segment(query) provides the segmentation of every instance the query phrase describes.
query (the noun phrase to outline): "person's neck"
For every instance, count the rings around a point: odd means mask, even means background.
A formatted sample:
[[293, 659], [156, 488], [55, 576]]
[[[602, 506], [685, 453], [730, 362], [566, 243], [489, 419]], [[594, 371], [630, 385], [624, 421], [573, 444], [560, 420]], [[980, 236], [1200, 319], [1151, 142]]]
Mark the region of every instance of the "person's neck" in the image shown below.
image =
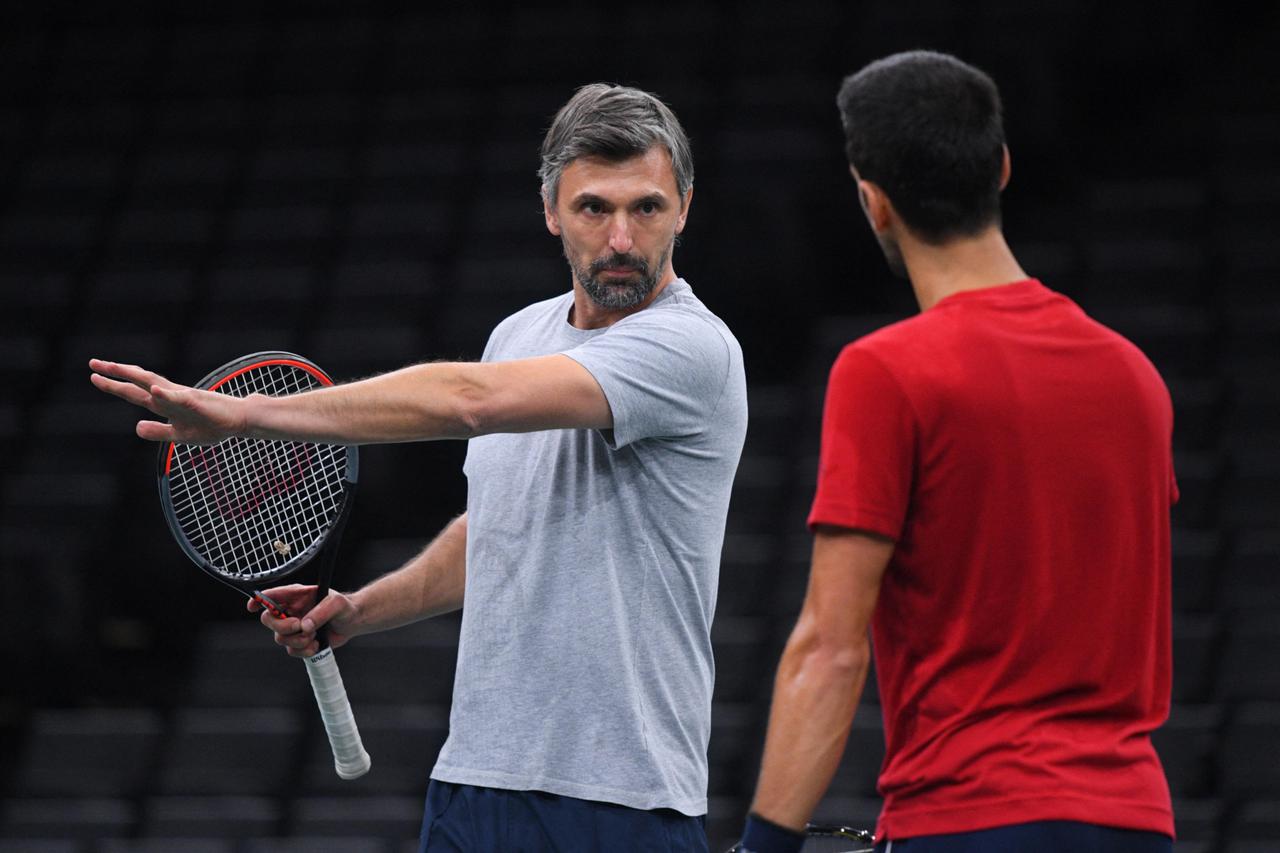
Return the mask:
[[650, 306], [676, 277], [672, 267], [668, 266], [658, 283], [642, 302], [624, 309], [610, 309], [602, 307], [591, 298], [575, 277], [573, 281], [573, 304], [568, 319], [570, 325], [583, 331], [608, 327], [628, 316]]
[[975, 236], [952, 240], [940, 245], [929, 245], [908, 234], [900, 242], [901, 251], [916, 298], [922, 311], [926, 311], [943, 299], [959, 292], [982, 289], [1023, 280], [1028, 277], [1014, 256], [998, 227], [993, 227]]

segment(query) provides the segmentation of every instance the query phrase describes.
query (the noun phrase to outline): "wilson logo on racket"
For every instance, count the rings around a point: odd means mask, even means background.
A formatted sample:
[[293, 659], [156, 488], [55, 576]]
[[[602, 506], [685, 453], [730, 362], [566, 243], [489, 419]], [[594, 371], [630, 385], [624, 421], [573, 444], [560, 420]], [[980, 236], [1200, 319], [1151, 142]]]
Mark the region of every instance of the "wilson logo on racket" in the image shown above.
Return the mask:
[[263, 456], [258, 460], [253, 468], [252, 484], [246, 493], [244, 483], [228, 483], [224, 473], [226, 467], [220, 455], [227, 452], [223, 445], [198, 447], [189, 463], [202, 477], [218, 513], [224, 518], [234, 520], [253, 514], [270, 498], [292, 492], [302, 484], [313, 464], [312, 445], [294, 444], [285, 452], [285, 458], [279, 459]]

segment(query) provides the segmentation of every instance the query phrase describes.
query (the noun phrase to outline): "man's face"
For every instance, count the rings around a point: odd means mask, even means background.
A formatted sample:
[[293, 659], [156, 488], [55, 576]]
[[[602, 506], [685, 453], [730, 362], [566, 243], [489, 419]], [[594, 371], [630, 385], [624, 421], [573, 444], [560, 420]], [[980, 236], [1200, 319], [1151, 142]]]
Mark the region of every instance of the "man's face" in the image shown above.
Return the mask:
[[553, 209], [547, 201], [545, 212], [548, 229], [562, 239], [565, 254], [578, 284], [598, 306], [612, 311], [641, 305], [670, 271], [670, 259], [675, 237], [683, 230], [688, 209], [687, 198], [679, 197], [669, 152], [657, 144], [641, 155], [617, 162], [589, 156], [572, 161], [561, 174], [557, 201]]

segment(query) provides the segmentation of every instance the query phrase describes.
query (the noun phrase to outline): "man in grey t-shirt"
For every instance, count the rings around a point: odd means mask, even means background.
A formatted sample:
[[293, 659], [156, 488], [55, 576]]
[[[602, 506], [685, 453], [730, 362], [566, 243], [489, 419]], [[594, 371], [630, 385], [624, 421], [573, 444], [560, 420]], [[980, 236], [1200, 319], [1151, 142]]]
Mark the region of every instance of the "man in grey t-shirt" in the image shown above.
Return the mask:
[[233, 435], [348, 443], [467, 437], [468, 509], [408, 564], [352, 594], [332, 593], [317, 605], [314, 588], [294, 585], [269, 591], [295, 618], [260, 617], [292, 655], [315, 654], [317, 628], [327, 625], [331, 644], [464, 607], [449, 738], [431, 775], [421, 850], [705, 850], [707, 760], [713, 669], [710, 634], [729, 493], [747, 428], [743, 355], [733, 335], [674, 272], [670, 254], [689, 214], [693, 172], [687, 140], [675, 116], [651, 94], [600, 83], [581, 89], [559, 112], [543, 143], [541, 176], [546, 226], [561, 241], [572, 272], [572, 291], [523, 309], [496, 327], [480, 364], [421, 364], [374, 378], [285, 398], [235, 398], [181, 387], [141, 368], [94, 360], [94, 384], [171, 420], [139, 424], [138, 435], [156, 440], [206, 444]]

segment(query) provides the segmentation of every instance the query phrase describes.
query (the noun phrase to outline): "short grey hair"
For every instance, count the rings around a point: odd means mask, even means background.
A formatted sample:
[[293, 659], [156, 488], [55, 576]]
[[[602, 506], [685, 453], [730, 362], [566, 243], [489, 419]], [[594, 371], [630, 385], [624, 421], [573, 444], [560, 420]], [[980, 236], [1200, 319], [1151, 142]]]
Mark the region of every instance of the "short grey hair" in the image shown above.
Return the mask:
[[554, 206], [558, 197], [558, 187], [562, 171], [573, 161], [584, 156], [594, 156], [613, 161], [619, 161], [643, 154], [658, 143], [670, 152], [677, 189], [682, 201], [693, 182], [693, 162], [688, 138], [674, 113], [656, 96], [635, 88], [602, 83], [594, 83], [581, 87], [556, 115], [543, 141], [539, 174], [549, 202]]

